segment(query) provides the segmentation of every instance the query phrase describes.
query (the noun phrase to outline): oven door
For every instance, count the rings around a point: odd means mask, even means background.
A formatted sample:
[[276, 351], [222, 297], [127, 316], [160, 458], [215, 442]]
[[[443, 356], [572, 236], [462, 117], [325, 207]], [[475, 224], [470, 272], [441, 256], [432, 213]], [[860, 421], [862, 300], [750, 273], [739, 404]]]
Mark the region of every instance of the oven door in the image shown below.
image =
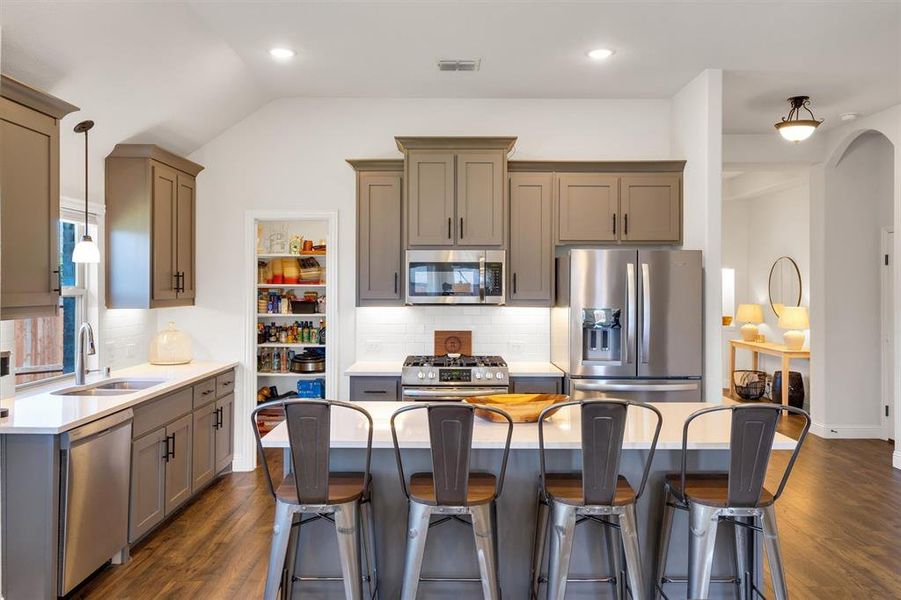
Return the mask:
[[[407, 286], [405, 295], [407, 304], [503, 304], [503, 251], [463, 251], [411, 250], [406, 253]], [[489, 262], [487, 254], [491, 255]]]
[[505, 386], [463, 387], [442, 387], [438, 386], [432, 387], [421, 386], [413, 387], [402, 387], [402, 401], [454, 402], [458, 402], [470, 397], [491, 395], [496, 394], [505, 394], [509, 392], [509, 388]]

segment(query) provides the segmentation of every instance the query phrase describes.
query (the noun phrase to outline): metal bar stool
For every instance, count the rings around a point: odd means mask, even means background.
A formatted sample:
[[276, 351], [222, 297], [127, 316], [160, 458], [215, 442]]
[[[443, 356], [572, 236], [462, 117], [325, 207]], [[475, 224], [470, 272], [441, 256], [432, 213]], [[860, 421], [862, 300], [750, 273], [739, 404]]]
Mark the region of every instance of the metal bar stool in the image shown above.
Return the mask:
[[[422, 403], [401, 408], [392, 415], [390, 423], [400, 480], [409, 505], [407, 540], [401, 599], [415, 600], [420, 581], [447, 581], [480, 582], [485, 600], [499, 600], [497, 524], [496, 517], [496, 500], [502, 491], [513, 428], [512, 418], [504, 411], [493, 407], [460, 403]], [[481, 579], [445, 578], [427, 578], [420, 576], [428, 529], [453, 519], [470, 526], [460, 515], [470, 515]], [[497, 476], [491, 473], [470, 471], [470, 460], [474, 413], [476, 409], [495, 413], [507, 421], [508, 427], [501, 465]], [[428, 418], [432, 472], [413, 473], [408, 486], [405, 478], [396, 427], [396, 420], [399, 415], [416, 410], [426, 410]], [[442, 515], [437, 521], [431, 522], [431, 515]]]
[[[776, 599], [783, 600], [788, 597], [783, 568], [774, 503], [781, 496], [810, 427], [810, 417], [805, 411], [789, 406], [757, 403], [706, 408], [689, 415], [683, 427], [681, 472], [668, 475], [665, 484], [665, 503], [658, 548], [656, 580], [658, 596], [664, 596], [662, 584], [685, 581], [665, 576], [665, 571], [674, 510], [684, 510], [689, 512], [689, 555], [688, 598], [703, 599], [708, 598], [717, 529], [720, 521], [727, 521], [735, 527], [736, 578], [727, 580], [738, 585], [740, 598], [750, 598], [752, 591], [760, 595], [749, 574], [749, 533], [762, 532]], [[732, 411], [729, 472], [687, 473], [687, 450], [689, 427], [696, 418], [720, 411]], [[764, 487], [764, 479], [768, 469], [777, 422], [783, 411], [803, 416], [805, 424], [776, 492], [772, 493]]]
[[[274, 401], [259, 405], [250, 416], [264, 473], [271, 493], [276, 501], [276, 507], [270, 556], [264, 595], [264, 600], [276, 600], [281, 586], [283, 596], [289, 596], [294, 581], [342, 581], [346, 600], [361, 600], [363, 596], [363, 581], [367, 584], [368, 598], [378, 598], [378, 588], [373, 519], [371, 501], [370, 468], [373, 427], [372, 418], [366, 410], [346, 402], [307, 399]], [[342, 577], [293, 577], [294, 549], [288, 553], [290, 542], [298, 540], [296, 531], [303, 525], [321, 518], [335, 523]], [[364, 470], [360, 472], [329, 472], [330, 424], [332, 408], [349, 409], [361, 414], [367, 422], [368, 432]], [[288, 433], [291, 472], [276, 489], [274, 485], [256, 424], [257, 413], [268, 408], [281, 408], [285, 411]], [[361, 565], [361, 543], [367, 564], [365, 577]], [[287, 554], [291, 556], [286, 578], [283, 574]]]
[[[538, 426], [540, 455], [540, 484], [538, 512], [532, 562], [532, 597], [537, 599], [539, 585], [545, 579], [540, 576], [546, 542], [549, 517], [552, 531], [548, 564], [547, 599], [564, 599], [567, 582], [610, 582], [616, 584], [618, 597], [625, 598], [619, 547], [611, 529], [619, 529], [625, 557], [626, 575], [632, 598], [639, 600], [646, 597], [646, 586], [642, 571], [637, 526], [636, 504], [645, 487], [662, 425], [662, 414], [653, 405], [621, 400], [583, 400], [563, 403], [548, 407], [539, 414]], [[547, 418], [560, 408], [579, 406], [581, 422], [582, 471], [577, 473], [547, 473], [545, 457], [544, 425]], [[614, 577], [568, 579], [568, 573], [576, 525], [587, 520], [603, 525]], [[624, 476], [619, 473], [627, 412], [632, 406], [652, 412], [656, 418], [655, 432], [645, 463], [640, 484], [636, 492]]]

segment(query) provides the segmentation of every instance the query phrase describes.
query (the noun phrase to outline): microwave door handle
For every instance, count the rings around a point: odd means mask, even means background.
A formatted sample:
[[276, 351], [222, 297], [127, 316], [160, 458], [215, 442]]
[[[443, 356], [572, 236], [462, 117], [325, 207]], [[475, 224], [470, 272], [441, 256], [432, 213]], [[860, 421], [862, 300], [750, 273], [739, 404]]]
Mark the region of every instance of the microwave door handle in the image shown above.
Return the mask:
[[483, 252], [479, 259], [479, 298], [480, 302], [484, 303], [486, 291], [485, 286], [485, 277], [486, 273], [485, 262], [485, 256]]
[[649, 268], [648, 263], [642, 263], [641, 267], [642, 273], [642, 327], [641, 350], [641, 360], [643, 364], [648, 364], [649, 358], [650, 331], [651, 323], [651, 298]]
[[636, 294], [636, 284], [635, 265], [631, 262], [627, 264], [627, 284], [626, 288], [627, 292], [626, 306], [627, 314], [627, 334], [628, 338], [622, 346], [623, 360], [626, 364], [632, 364], [632, 358], [629, 349], [631, 344], [633, 344], [636, 336], [636, 321], [637, 317]]

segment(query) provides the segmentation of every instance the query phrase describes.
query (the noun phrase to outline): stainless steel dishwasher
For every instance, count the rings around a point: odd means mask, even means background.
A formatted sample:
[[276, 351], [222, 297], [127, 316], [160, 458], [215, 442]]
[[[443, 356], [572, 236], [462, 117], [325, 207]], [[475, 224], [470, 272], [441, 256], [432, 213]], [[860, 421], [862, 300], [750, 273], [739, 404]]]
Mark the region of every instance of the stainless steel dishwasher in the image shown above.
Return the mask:
[[131, 446], [133, 413], [130, 408], [61, 434], [60, 493], [59, 596], [65, 595], [127, 545]]

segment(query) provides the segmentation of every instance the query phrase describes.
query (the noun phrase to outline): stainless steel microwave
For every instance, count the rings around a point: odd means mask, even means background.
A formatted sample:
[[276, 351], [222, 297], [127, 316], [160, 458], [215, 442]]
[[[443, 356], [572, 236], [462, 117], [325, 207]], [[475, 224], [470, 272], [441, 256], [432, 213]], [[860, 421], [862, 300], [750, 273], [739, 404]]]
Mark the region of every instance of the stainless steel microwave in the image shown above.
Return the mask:
[[406, 283], [405, 304], [486, 304], [501, 305], [505, 302], [504, 277], [505, 250], [407, 250], [406, 255]]

